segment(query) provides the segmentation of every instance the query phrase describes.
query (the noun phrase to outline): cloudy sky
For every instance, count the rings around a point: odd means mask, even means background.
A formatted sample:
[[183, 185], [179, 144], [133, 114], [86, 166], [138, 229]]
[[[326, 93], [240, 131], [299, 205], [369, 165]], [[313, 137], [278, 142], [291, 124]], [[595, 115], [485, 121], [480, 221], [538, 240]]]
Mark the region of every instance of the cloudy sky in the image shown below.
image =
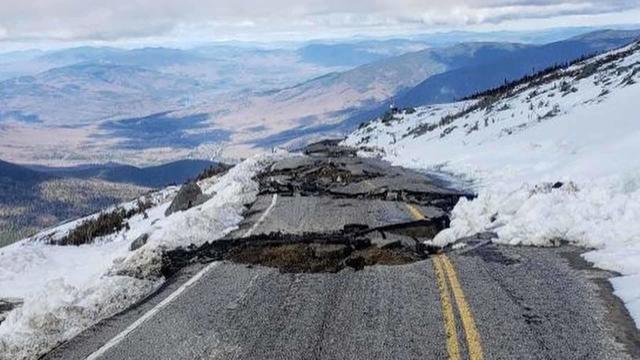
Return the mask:
[[307, 38], [339, 37], [357, 35], [387, 35], [457, 29], [525, 29], [560, 26], [622, 24], [640, 22], [640, 0], [452, 0], [440, 1], [418, 0], [153, 0], [0, 0], [0, 43], [61, 42], [136, 42], [183, 39], [188, 40], [295, 40]]

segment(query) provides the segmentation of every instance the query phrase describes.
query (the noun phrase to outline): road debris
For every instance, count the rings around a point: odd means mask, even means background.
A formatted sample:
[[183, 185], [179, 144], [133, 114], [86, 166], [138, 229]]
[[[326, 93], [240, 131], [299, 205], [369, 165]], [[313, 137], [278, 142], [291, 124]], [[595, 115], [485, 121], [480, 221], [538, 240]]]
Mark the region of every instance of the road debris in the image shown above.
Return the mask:
[[365, 225], [353, 224], [348, 225], [341, 231], [322, 233], [288, 234], [279, 232], [255, 235], [243, 238], [224, 239], [204, 244], [200, 247], [173, 250], [165, 253], [161, 273], [168, 277], [184, 266], [197, 262], [204, 263], [223, 260], [246, 264], [259, 265], [278, 268], [281, 272], [303, 273], [324, 272], [335, 273], [347, 268], [362, 270], [365, 266], [382, 265], [401, 265], [423, 260], [441, 249], [423, 244], [424, 239], [436, 233], [438, 228], [448, 223], [445, 218], [416, 221], [375, 228], [370, 228]]

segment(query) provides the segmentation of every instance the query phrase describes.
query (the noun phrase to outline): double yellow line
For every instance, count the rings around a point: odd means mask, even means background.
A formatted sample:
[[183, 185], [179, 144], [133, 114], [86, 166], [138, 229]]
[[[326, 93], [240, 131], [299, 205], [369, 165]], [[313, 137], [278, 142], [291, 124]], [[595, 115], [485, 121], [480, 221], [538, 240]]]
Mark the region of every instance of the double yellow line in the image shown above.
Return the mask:
[[[439, 290], [445, 329], [447, 351], [450, 360], [461, 360], [461, 355], [460, 346], [458, 338], [454, 308], [451, 293], [455, 301], [466, 337], [468, 356], [470, 360], [484, 360], [479, 333], [476, 326], [474, 318], [463, 291], [453, 264], [449, 258], [444, 254], [434, 256], [433, 261], [437, 285]], [[418, 208], [410, 204], [405, 204], [414, 219], [419, 220], [426, 218]]]

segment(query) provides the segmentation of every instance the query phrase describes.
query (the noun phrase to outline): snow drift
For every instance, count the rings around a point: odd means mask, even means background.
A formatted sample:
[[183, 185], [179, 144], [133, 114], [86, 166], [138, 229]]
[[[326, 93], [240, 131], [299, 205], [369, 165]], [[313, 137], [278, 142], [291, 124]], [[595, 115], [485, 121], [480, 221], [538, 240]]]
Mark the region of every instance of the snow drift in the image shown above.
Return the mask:
[[[49, 244], [63, 237], [88, 218], [95, 218], [98, 214], [74, 221], [49, 230], [0, 250], [0, 298], [18, 298], [24, 300], [24, 305], [11, 311], [4, 322], [0, 323], [0, 359], [19, 359], [36, 358], [57, 344], [72, 337], [98, 321], [119, 312], [148, 295], [164, 281], [159, 271], [163, 251], [192, 244], [197, 245], [216, 240], [236, 229], [242, 218], [244, 207], [255, 200], [259, 185], [252, 179], [256, 174], [284, 154], [250, 158], [229, 170], [225, 175], [204, 180], [199, 184], [210, 198], [201, 205], [165, 217], [164, 212], [177, 192], [178, 187], [169, 187], [146, 197], [154, 206], [128, 220], [128, 226], [115, 233], [97, 238], [93, 243], [79, 246], [62, 246]], [[130, 243], [143, 234], [148, 234], [147, 243], [136, 251], [129, 251]], [[120, 206], [126, 209], [136, 206], [134, 201]]]
[[497, 242], [516, 245], [552, 246], [563, 240], [592, 249], [584, 257], [600, 267], [622, 274], [612, 280], [617, 295], [621, 298], [640, 327], [640, 287], [634, 286], [640, 279], [640, 120], [638, 113], [640, 89], [640, 42], [628, 46], [561, 68], [553, 69], [464, 101], [412, 109], [391, 111], [383, 117], [362, 126], [345, 140], [346, 145], [359, 147], [364, 156], [381, 156], [395, 164], [425, 170], [453, 173], [479, 194], [473, 201], [461, 200], [453, 211], [451, 228], [440, 233], [434, 240], [439, 245], [449, 244], [462, 237], [486, 231], [498, 233]]

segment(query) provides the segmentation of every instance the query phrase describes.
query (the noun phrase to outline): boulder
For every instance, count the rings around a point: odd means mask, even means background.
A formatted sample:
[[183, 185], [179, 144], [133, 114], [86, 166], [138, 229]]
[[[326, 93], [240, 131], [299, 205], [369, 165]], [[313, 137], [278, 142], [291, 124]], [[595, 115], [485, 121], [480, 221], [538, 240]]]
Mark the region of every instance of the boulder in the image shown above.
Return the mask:
[[134, 251], [140, 248], [146, 244], [149, 237], [149, 235], [145, 233], [140, 236], [133, 241], [130, 246], [130, 251]]
[[179, 211], [183, 211], [195, 206], [199, 205], [205, 202], [208, 198], [202, 191], [198, 184], [194, 182], [190, 182], [183, 185], [169, 207], [165, 212], [165, 216], [168, 216], [175, 212]]

